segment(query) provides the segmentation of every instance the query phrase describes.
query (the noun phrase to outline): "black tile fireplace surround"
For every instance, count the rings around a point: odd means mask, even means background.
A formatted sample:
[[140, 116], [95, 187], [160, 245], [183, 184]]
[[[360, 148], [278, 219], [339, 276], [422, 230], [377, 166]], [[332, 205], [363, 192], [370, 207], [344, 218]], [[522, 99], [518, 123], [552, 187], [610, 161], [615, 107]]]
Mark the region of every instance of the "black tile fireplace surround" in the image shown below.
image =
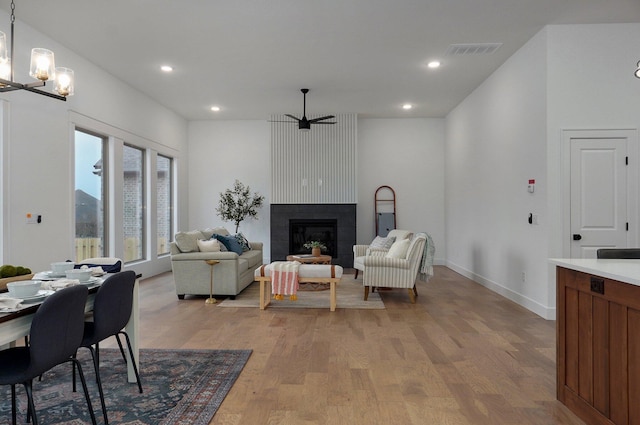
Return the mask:
[[336, 252], [332, 252], [333, 259], [332, 263], [347, 268], [353, 268], [353, 246], [356, 240], [356, 204], [271, 204], [270, 209], [271, 216], [270, 223], [271, 261], [283, 261], [290, 253], [290, 221], [298, 222], [303, 221], [309, 222], [313, 220], [323, 222], [336, 220], [335, 248]]

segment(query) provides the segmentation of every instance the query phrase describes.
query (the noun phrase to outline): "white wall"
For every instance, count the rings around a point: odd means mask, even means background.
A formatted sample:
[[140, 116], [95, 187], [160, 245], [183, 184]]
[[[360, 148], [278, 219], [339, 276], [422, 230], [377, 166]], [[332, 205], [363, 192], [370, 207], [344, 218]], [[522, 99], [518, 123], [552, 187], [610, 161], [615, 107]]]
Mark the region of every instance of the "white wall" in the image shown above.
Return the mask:
[[[31, 80], [27, 75], [30, 49], [34, 46], [46, 46], [55, 51], [57, 64], [73, 68], [76, 73], [76, 95], [64, 102], [22, 91], [0, 94], [6, 112], [0, 160], [3, 168], [2, 195], [2, 262], [25, 265], [35, 270], [47, 270], [51, 261], [74, 258], [73, 237], [74, 196], [72, 115], [84, 117], [88, 121], [111, 126], [124, 135], [134, 135], [160, 150], [165, 147], [177, 152], [177, 163], [181, 162], [180, 154], [187, 151], [187, 128], [185, 120], [138, 92], [132, 87], [117, 80], [92, 64], [20, 22], [15, 22], [20, 31], [16, 43], [16, 81], [27, 82]], [[145, 277], [171, 268], [168, 259], [154, 259], [136, 265], [134, 269]], [[27, 212], [42, 214], [43, 224], [26, 224], [25, 216]], [[186, 173], [177, 176], [181, 191], [186, 194]], [[0, 21], [8, 23], [8, 16], [0, 12]]]
[[264, 206], [259, 210], [257, 220], [249, 219], [242, 222], [239, 229], [249, 240], [264, 242], [264, 261], [269, 261], [270, 245], [270, 185], [271, 181], [270, 150], [270, 133], [268, 121], [246, 120], [238, 121], [191, 121], [188, 126], [189, 142], [189, 202], [188, 206], [189, 214], [188, 225], [177, 230], [201, 229], [209, 227], [223, 226], [233, 234], [236, 226], [232, 223], [222, 221], [215, 211], [220, 199], [220, 193], [231, 187], [236, 179], [249, 186], [251, 190], [265, 196]]
[[[548, 217], [546, 213], [546, 31], [541, 31], [448, 115], [446, 123], [446, 260], [450, 267], [545, 317], [549, 316], [552, 306], [548, 305], [547, 258]], [[527, 193], [528, 179], [536, 179], [536, 193]], [[529, 225], [528, 220], [529, 212], [539, 216], [539, 225]]]
[[[447, 259], [449, 266], [547, 318], [555, 318], [555, 269], [546, 261], [550, 257], [568, 256], [563, 247], [571, 232], [565, 225], [569, 211], [564, 201], [563, 168], [568, 165], [568, 159], [563, 157], [562, 130], [599, 129], [631, 129], [637, 133], [640, 122], [640, 81], [633, 76], [639, 56], [637, 41], [640, 37], [640, 24], [613, 24], [609, 25], [562, 25], [545, 27], [455, 109], [447, 118], [447, 210]], [[539, 215], [539, 226], [531, 226], [525, 221], [529, 211]], [[528, 178], [536, 178], [536, 194], [525, 193]], [[638, 182], [631, 182], [632, 190], [638, 190]]]
[[444, 188], [445, 165], [444, 156], [444, 119], [415, 118], [413, 119], [358, 119], [358, 177], [357, 238], [358, 243], [367, 244], [375, 237], [374, 204], [375, 191], [379, 186], [387, 185], [394, 189], [396, 196], [396, 210], [397, 228], [428, 232], [432, 236], [436, 248], [435, 261], [439, 264], [444, 264], [446, 248], [445, 243]]
[[[548, 27], [548, 126], [547, 132], [548, 146], [548, 165], [550, 230], [548, 244], [550, 257], [562, 257], [570, 254], [562, 249], [570, 235], [570, 229], [562, 223], [568, 209], [563, 206], [564, 198], [562, 174], [569, 158], [563, 157], [562, 134], [564, 130], [587, 129], [632, 129], [636, 134], [640, 125], [640, 79], [635, 78], [633, 74], [640, 59], [640, 24], [613, 24], [609, 25], [561, 25]], [[638, 234], [640, 222], [632, 221], [629, 230]], [[555, 283], [555, 275], [553, 267], [549, 266], [549, 282]], [[637, 182], [629, 182], [630, 189], [637, 192], [640, 186]], [[555, 305], [555, 292], [549, 292], [549, 305]], [[640, 158], [630, 158], [636, 164], [640, 163]]]

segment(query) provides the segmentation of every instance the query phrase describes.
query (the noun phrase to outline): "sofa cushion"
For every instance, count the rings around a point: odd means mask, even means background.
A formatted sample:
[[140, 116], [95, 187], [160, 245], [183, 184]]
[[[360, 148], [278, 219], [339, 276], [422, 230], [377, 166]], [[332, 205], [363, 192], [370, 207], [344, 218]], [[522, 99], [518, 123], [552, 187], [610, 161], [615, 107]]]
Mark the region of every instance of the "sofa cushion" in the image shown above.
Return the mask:
[[238, 261], [238, 273], [241, 274], [248, 270], [249, 267], [248, 262], [248, 261], [242, 258], [239, 258]]
[[204, 239], [208, 239], [212, 238], [213, 234], [218, 234], [223, 235], [228, 237], [229, 233], [224, 227], [215, 227], [213, 228], [208, 228], [200, 231], [204, 235]]
[[179, 250], [184, 253], [187, 252], [197, 252], [198, 250], [197, 239], [204, 239], [204, 237], [200, 231], [188, 231], [186, 232], [180, 232], [176, 233], [174, 240]]
[[218, 234], [215, 234], [212, 236], [223, 244], [224, 244], [228, 251], [232, 251], [239, 255], [241, 255], [243, 252], [242, 246], [240, 244], [234, 236], [226, 236]]
[[197, 242], [198, 247], [201, 252], [219, 252], [220, 250], [220, 244], [218, 240], [214, 239], [204, 240], [198, 239]]
[[263, 260], [262, 255], [263, 257], [262, 251], [260, 250], [253, 250], [245, 252], [244, 252], [241, 257], [241, 258], [246, 260], [248, 263], [248, 267], [252, 268], [261, 265]]

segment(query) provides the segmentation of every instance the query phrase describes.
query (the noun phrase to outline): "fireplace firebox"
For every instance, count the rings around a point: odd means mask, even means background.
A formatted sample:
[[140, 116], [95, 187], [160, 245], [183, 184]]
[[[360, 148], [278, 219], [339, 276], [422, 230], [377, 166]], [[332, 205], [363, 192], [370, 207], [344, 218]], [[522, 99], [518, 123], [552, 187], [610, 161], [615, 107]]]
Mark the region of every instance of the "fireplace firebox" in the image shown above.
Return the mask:
[[304, 247], [304, 244], [311, 241], [318, 241], [324, 244], [326, 248], [322, 253], [333, 257], [337, 257], [337, 220], [309, 219], [304, 220], [294, 219], [289, 221], [289, 253], [296, 254], [309, 253], [309, 249]]

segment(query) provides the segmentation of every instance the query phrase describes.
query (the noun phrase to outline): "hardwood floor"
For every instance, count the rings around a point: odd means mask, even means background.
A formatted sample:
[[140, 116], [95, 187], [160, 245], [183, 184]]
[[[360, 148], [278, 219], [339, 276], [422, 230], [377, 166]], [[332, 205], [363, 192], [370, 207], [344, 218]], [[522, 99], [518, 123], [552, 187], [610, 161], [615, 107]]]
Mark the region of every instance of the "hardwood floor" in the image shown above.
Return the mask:
[[176, 299], [171, 272], [141, 282], [141, 348], [253, 349], [250, 360], [210, 424], [369, 424], [463, 425], [496, 424], [583, 424], [568, 409], [556, 400], [555, 322], [545, 320], [512, 302], [444, 267], [436, 267], [435, 277], [428, 283], [419, 282], [417, 304], [411, 305], [405, 290], [381, 291], [386, 310], [330, 310], [227, 308], [205, 305], [204, 298]]

